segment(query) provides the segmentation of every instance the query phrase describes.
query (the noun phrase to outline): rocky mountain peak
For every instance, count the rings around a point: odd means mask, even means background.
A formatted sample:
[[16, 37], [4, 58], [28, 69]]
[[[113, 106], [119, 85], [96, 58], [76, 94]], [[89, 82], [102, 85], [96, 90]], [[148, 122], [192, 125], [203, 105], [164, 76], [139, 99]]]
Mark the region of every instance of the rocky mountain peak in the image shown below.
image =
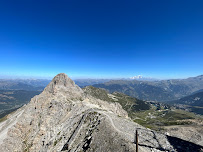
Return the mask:
[[74, 86], [75, 82], [74, 84], [74, 80], [73, 82], [65, 73], [61, 73], [57, 75], [53, 78], [52, 83], [55, 85], [61, 85], [66, 87], [69, 86]]
[[80, 87], [76, 85], [74, 81], [72, 81], [65, 73], [61, 73], [57, 75], [52, 79], [52, 80], [47, 86], [44, 90], [45, 93], [50, 93], [54, 95], [59, 94], [64, 94], [69, 97], [73, 98], [78, 97], [82, 97], [83, 95], [83, 91]]

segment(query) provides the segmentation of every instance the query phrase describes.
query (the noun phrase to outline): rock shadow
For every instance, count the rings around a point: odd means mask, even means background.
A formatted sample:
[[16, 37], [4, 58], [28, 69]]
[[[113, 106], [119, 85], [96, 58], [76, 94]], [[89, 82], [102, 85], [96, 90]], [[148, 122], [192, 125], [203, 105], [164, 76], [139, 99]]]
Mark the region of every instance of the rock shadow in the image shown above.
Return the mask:
[[168, 136], [167, 134], [167, 138], [170, 143], [174, 148], [175, 149], [179, 152], [203, 152], [203, 146], [198, 145], [194, 143], [187, 141], [184, 140], [176, 137]]

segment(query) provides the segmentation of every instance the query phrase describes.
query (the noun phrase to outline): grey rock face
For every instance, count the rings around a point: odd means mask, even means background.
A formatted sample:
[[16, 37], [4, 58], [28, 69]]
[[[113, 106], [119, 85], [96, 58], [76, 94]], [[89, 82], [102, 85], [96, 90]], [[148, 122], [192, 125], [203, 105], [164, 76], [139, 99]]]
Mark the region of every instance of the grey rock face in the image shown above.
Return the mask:
[[73, 99], [78, 98], [78, 99], [80, 98], [84, 98], [84, 94], [81, 88], [76, 85], [66, 74], [62, 73], [59, 74], [53, 78], [53, 79], [44, 90], [44, 93], [50, 93], [54, 95], [57, 95], [57, 93], [62, 94], [68, 94], [67, 98], [68, 96], [69, 100], [71, 98], [75, 98]]
[[139, 129], [139, 143], [140, 141], [139, 151], [177, 151], [175, 147], [171, 144], [166, 136], [147, 129], [135, 123], [130, 119], [128, 117], [127, 112], [123, 110], [120, 104], [108, 102], [87, 95], [69, 78], [64, 74], [59, 74], [54, 78], [41, 94], [34, 97], [31, 102], [14, 113], [8, 116], [8, 120], [0, 123], [0, 152], [11, 152], [15, 151], [20, 152], [24, 151], [37, 152], [49, 152], [68, 151], [72, 152], [76, 151], [99, 152], [134, 152], [136, 147], [134, 143], [134, 133], [135, 129]]

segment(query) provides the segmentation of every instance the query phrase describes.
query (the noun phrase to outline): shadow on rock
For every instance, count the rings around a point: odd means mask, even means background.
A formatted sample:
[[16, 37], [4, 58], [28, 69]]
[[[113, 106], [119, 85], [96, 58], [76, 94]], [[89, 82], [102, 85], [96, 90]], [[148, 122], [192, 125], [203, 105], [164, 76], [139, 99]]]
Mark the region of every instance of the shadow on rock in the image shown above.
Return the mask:
[[174, 148], [175, 149], [179, 152], [203, 152], [203, 146], [198, 145], [188, 141], [183, 140], [179, 138], [170, 136], [167, 136], [167, 138], [170, 143]]

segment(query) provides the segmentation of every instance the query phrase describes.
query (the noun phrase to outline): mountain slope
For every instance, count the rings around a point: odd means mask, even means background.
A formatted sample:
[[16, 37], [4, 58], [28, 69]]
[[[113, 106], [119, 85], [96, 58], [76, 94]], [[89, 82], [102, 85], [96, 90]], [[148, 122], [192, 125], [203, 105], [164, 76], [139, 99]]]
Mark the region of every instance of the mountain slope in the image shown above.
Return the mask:
[[92, 86], [88, 86], [84, 88], [83, 87], [84, 92], [91, 95], [92, 96], [98, 99], [104, 100], [105, 101], [114, 102], [118, 102], [123, 108], [125, 110], [130, 114], [132, 112], [140, 111], [145, 110], [149, 110], [150, 108], [150, 104], [144, 101], [128, 96], [122, 93], [116, 92], [112, 93], [114, 94], [109, 94], [106, 90], [98, 88], [96, 88]]
[[[109, 102], [98, 99], [86, 93], [80, 88], [69, 78], [64, 74], [59, 74], [53, 79], [40, 95], [35, 96], [27, 105], [19, 109], [14, 113], [8, 116], [6, 120], [0, 123], [0, 151], [4, 152], [13, 151], [46, 151], [50, 152], [57, 151], [85, 151], [83, 152], [97, 151], [134, 152], [137, 146], [133, 143], [134, 139], [134, 132], [137, 128], [139, 132], [139, 152], [158, 151], [180, 151], [187, 147], [186, 151], [194, 150], [199, 151], [201, 146], [178, 139], [171, 140], [172, 137], [167, 136], [145, 128], [139, 125], [128, 118], [127, 112], [123, 110], [120, 104], [115, 102]], [[179, 140], [181, 141], [181, 148], [174, 142]]]
[[169, 103], [182, 104], [193, 106], [198, 106], [203, 107], [203, 92], [199, 92], [194, 94], [193, 94], [182, 98], [174, 101], [169, 102]]

